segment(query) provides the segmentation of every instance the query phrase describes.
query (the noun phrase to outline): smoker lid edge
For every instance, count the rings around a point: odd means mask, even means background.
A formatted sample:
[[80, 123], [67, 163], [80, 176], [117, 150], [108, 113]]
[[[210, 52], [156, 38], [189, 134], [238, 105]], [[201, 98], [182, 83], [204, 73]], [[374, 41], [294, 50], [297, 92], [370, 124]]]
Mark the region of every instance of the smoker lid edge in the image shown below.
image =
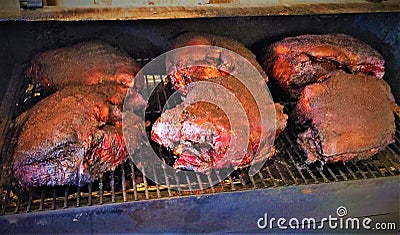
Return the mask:
[[0, 21], [41, 21], [46, 20], [69, 21], [96, 20], [128, 20], [151, 19], [167, 19], [190, 18], [224, 17], [243, 16], [261, 16], [284, 15], [336, 14], [351, 13], [400, 12], [400, 3], [396, 0], [379, 1], [369, 0], [335, 1], [328, 0], [308, 1], [295, 1], [287, 0], [284, 1], [264, 3], [240, 4], [229, 3], [223, 4], [213, 4], [182, 6], [150, 6], [128, 7], [73, 7], [45, 6], [44, 8], [32, 10], [16, 9], [0, 9]]

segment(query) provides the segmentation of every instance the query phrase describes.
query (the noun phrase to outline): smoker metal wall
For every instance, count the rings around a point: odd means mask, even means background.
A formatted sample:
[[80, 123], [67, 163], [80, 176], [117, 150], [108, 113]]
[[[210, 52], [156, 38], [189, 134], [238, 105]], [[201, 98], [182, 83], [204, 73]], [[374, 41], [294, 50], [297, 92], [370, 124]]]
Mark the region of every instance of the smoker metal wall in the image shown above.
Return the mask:
[[207, 18], [197, 19], [120, 21], [44, 22], [0, 22], [0, 52], [2, 56], [0, 63], [0, 99], [2, 99], [12, 72], [12, 68], [15, 63], [26, 63], [36, 52], [71, 44], [78, 41], [92, 39], [101, 39], [107, 41], [128, 51], [134, 58], [154, 57], [165, 51], [168, 47], [168, 40], [183, 32], [192, 31], [197, 31], [229, 36], [242, 42], [256, 54], [261, 55], [265, 46], [270, 43], [281, 39], [285, 37], [308, 33], [345, 33], [361, 39], [383, 54], [387, 62], [387, 73], [385, 78], [390, 84], [397, 101], [399, 103], [400, 89], [400, 38], [399, 34], [400, 26], [400, 13], [373, 13], [368, 14], [315, 15], [311, 16], [276, 16], [254, 17]]
[[[296, 218], [300, 221], [304, 218], [314, 218], [318, 221], [331, 215], [335, 218], [340, 218], [336, 213], [337, 207], [343, 206], [347, 207], [348, 215], [342, 218], [369, 217], [373, 220], [371, 227], [376, 222], [395, 222], [398, 230], [400, 225], [399, 184], [399, 176], [393, 177], [314, 185], [309, 185], [264, 189], [259, 190], [177, 198], [113, 204], [101, 206], [78, 208], [41, 212], [30, 214], [9, 215], [0, 217], [0, 233], [28, 232], [32, 233], [77, 232], [81, 233], [136, 232], [267, 232], [272, 230], [259, 230], [256, 223], [258, 219], [266, 213], [271, 217], [280, 218]], [[349, 232], [349, 230], [330, 230], [326, 223], [324, 232]], [[274, 231], [282, 231], [275, 227]]]

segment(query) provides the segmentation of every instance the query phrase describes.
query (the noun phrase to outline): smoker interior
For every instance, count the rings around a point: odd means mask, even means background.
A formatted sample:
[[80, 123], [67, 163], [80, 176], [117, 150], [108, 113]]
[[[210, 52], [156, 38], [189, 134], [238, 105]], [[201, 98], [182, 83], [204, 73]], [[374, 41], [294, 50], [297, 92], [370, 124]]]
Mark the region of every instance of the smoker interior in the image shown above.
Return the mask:
[[[46, 95], [39, 88], [34, 92], [26, 92], [29, 82], [23, 75], [24, 67], [35, 53], [41, 51], [71, 44], [82, 40], [101, 39], [125, 50], [143, 65], [167, 50], [169, 40], [183, 32], [194, 31], [216, 34], [233, 38], [242, 42], [258, 56], [262, 55], [263, 50], [268, 44], [288, 36], [310, 33], [345, 33], [360, 39], [369, 44], [383, 55], [386, 61], [386, 73], [384, 78], [390, 85], [397, 103], [399, 103], [400, 55], [398, 32], [400, 19], [400, 13], [376, 13], [372, 14], [357, 14], [293, 16], [238, 17], [226, 18], [163, 20], [76, 22], [1, 22], [0, 30], [5, 37], [1, 38], [3, 58], [0, 62], [2, 84], [9, 84], [1, 86], [2, 104], [1, 123], [5, 128], [2, 138], [3, 144], [1, 151], [2, 175], [1, 209], [0, 214], [5, 215], [31, 213], [46, 210], [57, 210], [75, 207], [100, 207], [104, 204], [174, 198], [193, 195], [199, 196], [237, 191], [251, 191], [255, 189], [277, 188], [300, 185], [331, 184], [342, 181], [358, 181], [362, 184], [373, 178], [396, 177], [400, 174], [400, 121], [396, 116], [396, 141], [372, 158], [364, 161], [322, 165], [318, 164], [304, 164], [305, 157], [296, 144], [296, 136], [300, 131], [289, 118], [287, 129], [276, 140], [277, 154], [254, 177], [250, 177], [244, 169], [235, 171], [218, 185], [206, 188], [209, 179], [202, 176], [186, 182], [177, 182], [175, 175], [166, 175], [166, 185], [158, 184], [145, 177], [153, 172], [142, 172], [129, 160], [115, 170], [104, 175], [101, 179], [82, 187], [73, 186], [59, 187], [38, 187], [22, 188], [11, 178], [7, 167], [16, 141], [13, 120], [21, 113]], [[150, 90], [157, 85], [146, 111], [146, 119], [153, 122], [161, 113], [166, 100], [174, 92], [162, 74], [147, 74], [146, 79], [146, 89]], [[275, 101], [283, 103], [287, 113], [291, 112], [293, 103], [271, 82], [269, 87]], [[173, 161], [171, 153], [154, 144], [155, 152], [169, 164]], [[190, 189], [186, 191], [174, 191], [171, 185], [181, 185]], [[191, 186], [198, 186], [201, 190], [190, 190]]]

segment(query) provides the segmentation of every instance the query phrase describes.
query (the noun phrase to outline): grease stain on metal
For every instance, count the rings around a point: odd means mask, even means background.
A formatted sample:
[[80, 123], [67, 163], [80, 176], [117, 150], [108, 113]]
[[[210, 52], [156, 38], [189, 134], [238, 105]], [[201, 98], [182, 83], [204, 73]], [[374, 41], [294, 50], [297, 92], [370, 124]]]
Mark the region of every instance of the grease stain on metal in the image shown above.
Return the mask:
[[302, 190], [303, 194], [312, 194], [312, 189], [310, 188], [305, 188]]

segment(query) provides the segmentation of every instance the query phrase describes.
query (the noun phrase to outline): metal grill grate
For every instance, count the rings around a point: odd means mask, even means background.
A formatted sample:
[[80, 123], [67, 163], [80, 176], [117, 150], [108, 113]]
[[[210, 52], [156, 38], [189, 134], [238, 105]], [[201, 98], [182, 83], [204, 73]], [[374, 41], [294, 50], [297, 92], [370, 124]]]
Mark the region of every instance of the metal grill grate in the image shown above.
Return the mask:
[[[114, 203], [186, 196], [228, 192], [232, 191], [279, 187], [294, 185], [329, 183], [333, 182], [364, 179], [400, 175], [400, 121], [396, 116], [396, 141], [371, 159], [355, 162], [329, 164], [322, 166], [315, 164], [308, 165], [304, 163], [304, 157], [296, 143], [297, 129], [293, 122], [289, 120], [287, 128], [276, 140], [276, 146], [277, 152], [273, 159], [266, 163], [260, 172], [253, 177], [246, 174], [246, 169], [236, 171], [219, 184], [209, 188], [202, 187], [211, 178], [198, 175], [196, 180], [186, 177], [186, 182], [179, 182], [178, 177], [170, 176], [165, 173], [166, 185], [160, 185], [150, 180], [146, 177], [152, 174], [156, 176], [155, 172], [146, 172], [142, 169], [138, 169], [130, 159], [113, 172], [106, 173], [101, 179], [82, 187], [73, 186], [39, 187], [20, 188], [17, 183], [5, 174], [6, 170], [3, 169], [2, 182], [6, 182], [2, 193], [1, 214], [8, 214], [61, 209], [72, 207], [91, 206]], [[148, 91], [157, 85], [146, 113], [146, 118], [153, 123], [161, 113], [164, 105], [169, 96], [174, 92], [170, 84], [165, 81], [165, 75], [146, 75], [146, 86]], [[20, 87], [16, 93], [19, 98], [18, 106], [14, 107], [14, 117], [40, 98], [32, 93], [30, 97], [26, 97], [27, 84], [25, 79], [21, 84], [15, 86]], [[4, 164], [11, 153], [16, 140], [13, 136], [15, 128], [11, 119], [7, 124], [7, 130], [3, 140], [8, 142], [1, 151]], [[170, 152], [154, 143], [153, 149], [165, 160], [166, 164], [172, 163], [173, 159]], [[176, 191], [171, 189], [173, 184], [190, 189], [187, 191]], [[201, 190], [192, 190], [192, 186], [196, 186]], [[21, 74], [22, 68], [18, 68], [17, 75]], [[150, 60], [138, 60], [144, 64]], [[285, 106], [290, 109], [290, 103]], [[216, 171], [217, 177], [221, 178]]]

